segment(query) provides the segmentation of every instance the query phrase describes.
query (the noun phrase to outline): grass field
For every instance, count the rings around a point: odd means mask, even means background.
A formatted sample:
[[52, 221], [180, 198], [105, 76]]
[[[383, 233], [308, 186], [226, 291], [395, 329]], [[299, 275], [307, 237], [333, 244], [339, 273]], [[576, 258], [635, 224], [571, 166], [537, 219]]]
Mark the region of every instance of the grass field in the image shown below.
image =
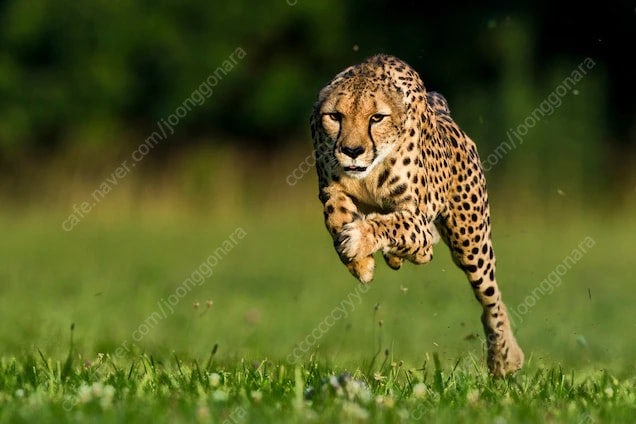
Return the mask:
[[479, 309], [461, 272], [452, 265], [445, 245], [438, 245], [433, 263], [394, 272], [379, 262], [374, 282], [367, 288], [358, 285], [339, 262], [320, 220], [320, 210], [311, 192], [305, 206], [286, 208], [283, 216], [270, 209], [209, 217], [185, 212], [131, 211], [117, 215], [96, 210], [69, 233], [61, 229], [64, 213], [6, 211], [0, 215], [3, 242], [0, 246], [0, 422], [49, 422], [72, 421], [135, 422], [446, 422], [508, 423], [517, 422], [633, 422], [636, 415], [636, 335], [633, 246], [636, 223], [634, 216], [608, 219], [578, 214], [571, 218], [567, 208], [551, 210], [549, 219], [525, 219], [494, 209], [495, 238], [500, 284], [515, 323], [518, 340], [526, 352], [527, 366], [513, 378], [493, 382], [486, 374]]

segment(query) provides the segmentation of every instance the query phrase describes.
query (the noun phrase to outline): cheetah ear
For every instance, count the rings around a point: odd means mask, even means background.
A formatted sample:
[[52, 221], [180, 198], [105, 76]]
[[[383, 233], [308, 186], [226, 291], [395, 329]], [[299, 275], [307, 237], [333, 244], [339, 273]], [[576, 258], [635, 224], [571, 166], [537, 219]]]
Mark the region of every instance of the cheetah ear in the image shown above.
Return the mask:
[[327, 93], [328, 93], [339, 83], [343, 80], [350, 77], [354, 74], [354, 70], [355, 66], [350, 66], [333, 77], [325, 87], [320, 91], [319, 95], [319, 99], [324, 99]]
[[339, 73], [334, 77], [329, 85], [334, 85], [332, 84], [336, 83], [345, 78], [352, 77], [355, 66], [349, 66], [349, 67], [345, 69]]

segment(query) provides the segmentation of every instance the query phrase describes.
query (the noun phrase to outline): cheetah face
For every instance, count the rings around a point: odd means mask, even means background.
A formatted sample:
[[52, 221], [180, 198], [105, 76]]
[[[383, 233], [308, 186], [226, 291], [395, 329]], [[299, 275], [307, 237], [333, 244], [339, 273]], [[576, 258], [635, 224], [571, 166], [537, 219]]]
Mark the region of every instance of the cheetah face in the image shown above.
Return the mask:
[[322, 127], [335, 162], [345, 175], [358, 179], [364, 178], [393, 151], [399, 140], [402, 121], [404, 115], [399, 96], [388, 94], [380, 90], [373, 92], [369, 90], [360, 90], [357, 95], [348, 96], [337, 86], [326, 95], [319, 110], [319, 117]]

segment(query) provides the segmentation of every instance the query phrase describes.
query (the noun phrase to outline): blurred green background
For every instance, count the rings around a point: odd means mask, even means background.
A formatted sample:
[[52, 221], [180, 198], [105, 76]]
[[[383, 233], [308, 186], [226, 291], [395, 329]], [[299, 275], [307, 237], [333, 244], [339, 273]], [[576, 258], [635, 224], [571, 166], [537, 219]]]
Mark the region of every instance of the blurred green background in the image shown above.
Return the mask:
[[[588, 235], [598, 243], [564, 278], [558, 290], [538, 301], [518, 328], [520, 342], [540, 360], [597, 366], [617, 363], [633, 372], [635, 338], [633, 270], [636, 193], [636, 115], [631, 48], [636, 40], [633, 2], [617, 1], [594, 7], [572, 2], [527, 1], [422, 5], [418, 2], [273, 0], [212, 3], [205, 1], [8, 1], [0, 2], [0, 257], [0, 355], [40, 348], [62, 355], [70, 322], [76, 322], [79, 345], [86, 356], [117, 349], [154, 310], [237, 226], [246, 229], [247, 237], [222, 260], [209, 280], [186, 295], [172, 314], [135, 345], [136, 351], [181, 351], [200, 356], [218, 341], [222, 354], [283, 357], [356, 286], [335, 255], [321, 220], [307, 121], [317, 92], [338, 71], [380, 51], [398, 56], [417, 68], [428, 89], [444, 93], [456, 120], [476, 142], [487, 169], [501, 285], [510, 305], [518, 305]], [[444, 246], [437, 246], [435, 262], [425, 267], [410, 266], [395, 274], [380, 264], [372, 289], [359, 307], [335, 327], [314, 349], [329, 358], [352, 360], [371, 357], [378, 345], [377, 319], [386, 321], [381, 345], [416, 364], [429, 352], [440, 350], [448, 361], [469, 351], [481, 356], [479, 312], [462, 274], [452, 267]], [[575, 84], [564, 82], [589, 57], [594, 64]], [[525, 125], [525, 135], [511, 149], [509, 133]], [[541, 104], [550, 106], [529, 127], [528, 120]], [[375, 303], [385, 305], [374, 315]]]

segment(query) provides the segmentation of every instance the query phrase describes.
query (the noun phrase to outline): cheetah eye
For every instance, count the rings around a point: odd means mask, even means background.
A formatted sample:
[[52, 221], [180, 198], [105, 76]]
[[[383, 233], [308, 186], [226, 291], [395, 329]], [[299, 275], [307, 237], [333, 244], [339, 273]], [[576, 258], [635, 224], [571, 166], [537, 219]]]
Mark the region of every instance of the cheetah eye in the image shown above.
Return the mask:
[[335, 122], [341, 122], [342, 118], [342, 115], [338, 112], [334, 112], [330, 113], [326, 113], [323, 115], [327, 117], [331, 120]]
[[373, 123], [377, 123], [382, 121], [387, 115], [376, 113], [377, 114], [373, 114], [370, 118], [370, 121]]

